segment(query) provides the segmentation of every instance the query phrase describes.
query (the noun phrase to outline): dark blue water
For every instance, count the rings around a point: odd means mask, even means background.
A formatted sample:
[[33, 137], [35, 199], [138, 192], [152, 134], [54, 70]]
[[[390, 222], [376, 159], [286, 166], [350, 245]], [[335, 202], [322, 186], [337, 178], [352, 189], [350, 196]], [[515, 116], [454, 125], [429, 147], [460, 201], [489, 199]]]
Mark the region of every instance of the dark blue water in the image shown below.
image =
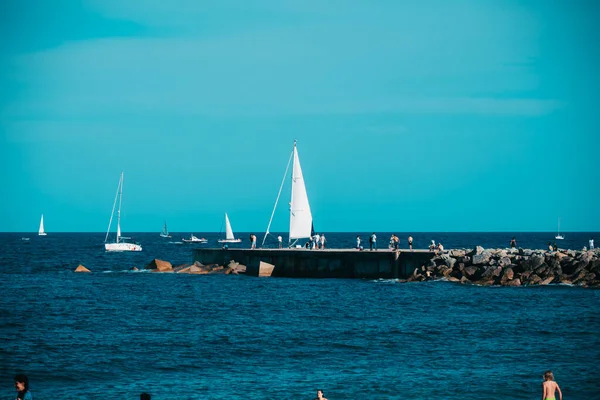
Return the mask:
[[[2, 261], [0, 273], [0, 398], [14, 398], [11, 378], [17, 370], [28, 373], [36, 400], [66, 398], [101, 399], [112, 398], [137, 399], [142, 391], [149, 391], [157, 399], [313, 399], [316, 388], [322, 388], [329, 399], [531, 399], [540, 397], [541, 374], [551, 368], [567, 399], [599, 399], [600, 388], [595, 369], [600, 358], [600, 291], [563, 286], [521, 288], [464, 286], [443, 282], [401, 284], [391, 281], [324, 279], [287, 279], [124, 272], [132, 266], [143, 266], [155, 256], [175, 263], [191, 261], [191, 246], [172, 243], [153, 234], [135, 235], [145, 248], [141, 253], [107, 254], [102, 249], [103, 234], [52, 234], [44, 238], [31, 236], [30, 244], [21, 243], [21, 234], [0, 234]], [[414, 234], [416, 242], [445, 241], [445, 247], [506, 246], [507, 234]], [[543, 234], [518, 234], [519, 246], [534, 247], [537, 240], [544, 242]], [[332, 246], [354, 241], [355, 234], [330, 234], [327, 240]], [[81, 262], [93, 271], [92, 275], [71, 272]], [[589, 233], [579, 239], [586, 246]]]

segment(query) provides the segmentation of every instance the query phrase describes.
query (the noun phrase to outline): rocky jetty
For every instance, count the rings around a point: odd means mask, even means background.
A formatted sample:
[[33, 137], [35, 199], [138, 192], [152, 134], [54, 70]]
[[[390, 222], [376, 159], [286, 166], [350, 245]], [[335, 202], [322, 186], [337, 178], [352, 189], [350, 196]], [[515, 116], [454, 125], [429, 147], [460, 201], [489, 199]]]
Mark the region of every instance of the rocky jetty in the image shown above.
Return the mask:
[[543, 285], [560, 283], [577, 285], [584, 287], [600, 287], [600, 253], [598, 249], [590, 251], [577, 251], [569, 250], [551, 251], [520, 249], [486, 249], [479, 246], [472, 250], [459, 249], [441, 253], [435, 253], [428, 265], [423, 265], [415, 270], [412, 276], [403, 281], [420, 281], [445, 279], [466, 284], [514, 286]]
[[153, 259], [145, 268], [154, 272], [165, 272], [187, 274], [223, 274], [227, 275], [232, 274], [234, 275], [246, 273], [246, 266], [240, 264], [232, 260], [227, 266], [213, 264], [205, 265], [197, 261], [192, 264], [183, 264], [173, 267], [171, 263], [167, 261], [157, 259]]

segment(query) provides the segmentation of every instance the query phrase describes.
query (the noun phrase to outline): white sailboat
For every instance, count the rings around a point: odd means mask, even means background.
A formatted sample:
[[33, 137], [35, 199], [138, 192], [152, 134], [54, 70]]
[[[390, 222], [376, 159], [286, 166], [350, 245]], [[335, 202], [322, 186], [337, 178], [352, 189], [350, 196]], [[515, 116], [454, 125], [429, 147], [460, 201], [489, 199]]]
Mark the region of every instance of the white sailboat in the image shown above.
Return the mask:
[[558, 218], [558, 219], [557, 236], [556, 234], [555, 239], [559, 240], [563, 240], [564, 238], [564, 236], [560, 234], [560, 218]]
[[46, 236], [47, 234], [44, 229], [44, 217], [42, 213], [41, 217], [40, 224], [38, 232], [39, 237], [40, 236]]
[[170, 236], [169, 234], [166, 221], [165, 220], [163, 228], [160, 234], [161, 237], [167, 238], [171, 238], [171, 234]]
[[313, 221], [304, 180], [298, 154], [296, 141], [294, 141], [294, 147], [284, 175], [273, 211], [262, 244], [264, 246], [265, 241], [270, 232], [270, 228], [272, 221], [289, 168], [290, 163], [293, 159], [292, 176], [291, 174], [292, 184], [291, 188], [290, 219], [289, 238], [288, 247], [294, 246], [299, 239], [312, 237], [312, 231]]
[[[114, 202], [113, 207], [105, 240], [105, 251], [142, 251], [142, 247], [139, 244], [127, 241], [132, 238], [121, 236], [121, 231], [120, 224], [121, 214], [122, 196], [124, 175], [122, 171], [120, 178]], [[107, 242], [109, 235], [117, 201], [119, 202], [117, 214], [117, 233], [115, 242]]]
[[220, 239], [219, 238], [218, 243], [240, 243], [242, 240], [239, 238], [235, 239], [230, 222], [227, 213], [225, 213], [226, 238], [224, 239]]

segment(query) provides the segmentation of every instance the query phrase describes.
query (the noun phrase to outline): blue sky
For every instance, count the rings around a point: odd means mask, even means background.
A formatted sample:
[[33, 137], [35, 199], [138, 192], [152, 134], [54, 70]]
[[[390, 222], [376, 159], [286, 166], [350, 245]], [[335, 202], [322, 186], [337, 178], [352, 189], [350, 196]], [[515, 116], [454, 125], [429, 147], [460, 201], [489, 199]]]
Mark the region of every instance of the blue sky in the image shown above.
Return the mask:
[[[317, 231], [553, 231], [560, 216], [563, 231], [598, 231], [600, 224], [597, 152], [600, 147], [598, 108], [600, 46], [595, 19], [600, 7], [594, 1], [327, 1], [183, 1], [133, 0], [63, 1], [3, 2], [0, 11], [0, 180], [0, 231], [35, 231], [43, 212], [47, 231], [105, 231], [121, 169], [125, 171], [123, 231], [159, 231], [165, 218], [173, 232], [220, 231], [224, 212], [228, 212], [235, 231], [265, 231], [294, 139], [298, 139], [298, 148]], [[272, 231], [288, 231], [289, 184], [274, 221]]]

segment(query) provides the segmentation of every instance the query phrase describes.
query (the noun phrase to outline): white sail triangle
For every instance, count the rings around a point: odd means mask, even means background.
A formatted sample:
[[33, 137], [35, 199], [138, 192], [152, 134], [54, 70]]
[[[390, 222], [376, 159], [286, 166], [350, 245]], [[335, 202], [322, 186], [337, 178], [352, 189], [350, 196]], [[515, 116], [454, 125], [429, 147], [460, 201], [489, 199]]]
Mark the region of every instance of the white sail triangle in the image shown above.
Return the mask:
[[227, 213], [225, 215], [226, 233], [226, 239], [231, 240], [235, 239], [234, 236], [232, 229]]
[[312, 225], [313, 221], [303, 176], [296, 145], [294, 144], [292, 179], [291, 199], [290, 208], [290, 228], [289, 237], [290, 241], [296, 239], [311, 237]]
[[40, 236], [45, 236], [47, 235], [44, 228], [44, 217], [42, 213], [41, 217], [40, 224], [38, 232], [39, 237]]

